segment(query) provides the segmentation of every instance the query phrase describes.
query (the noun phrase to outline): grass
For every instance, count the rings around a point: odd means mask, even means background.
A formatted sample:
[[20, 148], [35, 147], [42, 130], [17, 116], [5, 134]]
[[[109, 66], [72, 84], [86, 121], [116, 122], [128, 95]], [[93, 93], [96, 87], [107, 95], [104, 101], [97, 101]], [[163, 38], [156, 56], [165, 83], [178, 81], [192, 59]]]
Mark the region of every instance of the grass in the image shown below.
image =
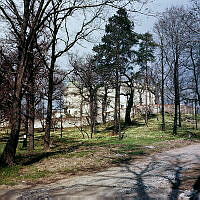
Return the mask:
[[21, 172], [23, 168], [22, 166], [18, 165], [16, 166], [11, 166], [4, 168], [0, 168], [0, 176], [1, 184], [4, 185], [14, 185], [20, 182], [27, 181], [32, 181], [37, 180], [41, 178], [43, 178], [50, 174], [48, 171], [37, 171], [30, 167], [29, 171], [25, 174], [22, 174]]
[[[157, 121], [157, 117], [154, 116], [149, 119], [148, 127], [144, 126], [144, 121], [141, 117], [135, 120], [132, 126], [125, 127], [122, 123], [124, 137], [121, 141], [118, 136], [112, 136], [112, 124], [102, 125], [98, 125], [96, 134], [95, 134], [93, 139], [82, 138], [82, 134], [75, 128], [65, 128], [63, 134], [63, 138], [60, 138], [60, 134], [59, 130], [51, 133], [51, 149], [48, 153], [43, 151], [43, 137], [44, 133], [39, 130], [36, 130], [35, 137], [35, 148], [34, 152], [29, 152], [25, 149], [22, 148], [22, 142], [23, 130], [21, 133], [16, 155], [16, 166], [1, 168], [0, 173], [0, 184], [6, 184], [11, 185], [23, 182], [28, 182], [35, 183], [39, 181], [45, 182], [45, 181], [63, 178], [73, 175], [80, 175], [100, 170], [112, 166], [118, 165], [122, 163], [129, 163], [135, 159], [151, 154], [149, 153], [158, 152], [179, 146], [189, 144], [191, 137], [198, 140], [200, 136], [199, 130], [194, 130], [194, 124], [184, 121], [182, 123], [182, 128], [179, 128], [176, 136], [172, 135], [172, 126], [173, 122], [171, 116], [166, 116], [166, 131], [164, 132], [160, 131], [161, 124], [161, 120]], [[6, 141], [7, 135], [5, 131], [0, 131], [0, 153], [2, 152]], [[85, 131], [89, 132], [89, 128], [85, 127]], [[185, 116], [187, 119], [189, 116]]]
[[0, 170], [0, 176], [1, 184], [4, 184], [11, 185], [15, 184], [15, 180], [16, 182], [15, 178], [19, 175], [20, 168], [22, 168], [18, 165], [19, 166], [10, 166], [2, 169], [1, 167]]

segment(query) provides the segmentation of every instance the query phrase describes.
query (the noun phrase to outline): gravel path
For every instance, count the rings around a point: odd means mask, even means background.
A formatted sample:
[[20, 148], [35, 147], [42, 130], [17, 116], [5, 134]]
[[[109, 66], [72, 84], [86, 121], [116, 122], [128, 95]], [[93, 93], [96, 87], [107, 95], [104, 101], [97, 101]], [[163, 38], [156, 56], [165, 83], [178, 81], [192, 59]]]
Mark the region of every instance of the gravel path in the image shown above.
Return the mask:
[[200, 163], [200, 144], [196, 144], [185, 147], [172, 150], [154, 155], [145, 159], [135, 162], [130, 165], [123, 165], [119, 167], [110, 168], [103, 172], [96, 173], [89, 176], [82, 176], [64, 180], [48, 185], [38, 186], [30, 190], [19, 191], [21, 190], [0, 191], [0, 199], [3, 200], [15, 199], [22, 200], [42, 199], [63, 200], [110, 200], [114, 199], [119, 200], [125, 199], [144, 200], [168, 200], [174, 200], [178, 198], [180, 192], [179, 187], [181, 183], [181, 176], [182, 172]]

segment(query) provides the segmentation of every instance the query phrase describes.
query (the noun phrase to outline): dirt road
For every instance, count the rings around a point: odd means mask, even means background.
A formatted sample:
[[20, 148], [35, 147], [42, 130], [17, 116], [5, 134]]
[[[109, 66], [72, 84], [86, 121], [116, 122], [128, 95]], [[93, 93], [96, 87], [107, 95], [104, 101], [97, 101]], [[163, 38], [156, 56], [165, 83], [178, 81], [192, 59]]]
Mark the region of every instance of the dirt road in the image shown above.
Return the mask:
[[16, 199], [24, 200], [41, 199], [64, 200], [108, 200], [115, 199], [120, 200], [124, 199], [145, 200], [163, 200], [167, 199], [170, 200], [177, 199], [180, 193], [180, 187], [182, 179], [182, 173], [186, 170], [196, 165], [200, 164], [200, 144], [196, 144], [181, 148], [175, 149], [148, 157], [145, 159], [129, 164], [125, 164], [118, 167], [110, 168], [103, 172], [96, 173], [89, 176], [83, 176], [64, 180], [48, 185], [41, 185], [28, 190], [4, 190], [0, 191], [0, 199], [3, 200]]

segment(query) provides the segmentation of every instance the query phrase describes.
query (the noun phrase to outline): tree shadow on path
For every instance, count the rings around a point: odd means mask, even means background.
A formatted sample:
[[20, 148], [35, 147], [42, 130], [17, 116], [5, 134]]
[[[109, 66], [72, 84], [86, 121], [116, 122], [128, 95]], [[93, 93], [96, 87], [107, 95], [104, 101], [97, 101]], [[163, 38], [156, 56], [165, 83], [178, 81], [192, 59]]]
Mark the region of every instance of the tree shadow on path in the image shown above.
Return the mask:
[[[68, 184], [66, 179], [66, 184], [58, 185], [46, 188], [40, 188], [35, 190], [31, 193], [31, 190], [24, 191], [21, 195], [21, 197], [26, 198], [26, 195], [29, 194], [30, 199], [36, 194], [40, 194], [40, 191], [45, 191], [45, 195], [49, 195], [50, 198], [55, 199], [63, 199], [61, 198], [69, 199], [71, 198], [75, 200], [78, 199], [94, 199], [103, 200], [112, 199], [127, 200], [131, 199], [138, 200], [177, 200], [181, 191], [180, 187], [182, 183], [182, 173], [187, 167], [189, 161], [185, 162], [181, 162], [180, 156], [179, 155], [175, 156], [164, 157], [161, 159], [154, 157], [146, 161], [129, 164], [123, 164], [119, 167], [109, 169], [106, 171], [97, 173], [90, 176], [86, 176], [77, 178], [75, 182]], [[30, 197], [30, 193], [33, 196]]]

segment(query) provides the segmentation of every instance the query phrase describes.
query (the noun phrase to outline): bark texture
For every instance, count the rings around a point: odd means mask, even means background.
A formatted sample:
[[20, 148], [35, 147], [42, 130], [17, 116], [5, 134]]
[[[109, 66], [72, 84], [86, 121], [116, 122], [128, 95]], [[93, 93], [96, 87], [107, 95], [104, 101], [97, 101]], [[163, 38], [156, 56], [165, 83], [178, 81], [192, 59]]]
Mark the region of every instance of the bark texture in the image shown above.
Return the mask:
[[102, 102], [102, 120], [103, 124], [105, 124], [107, 119], [107, 111], [106, 113], [107, 109], [107, 107], [108, 101], [107, 103], [108, 99], [108, 89], [105, 85], [104, 90], [104, 92]]
[[133, 107], [133, 103], [134, 93], [133, 89], [131, 87], [130, 93], [127, 104], [125, 116], [125, 124], [127, 125], [131, 125], [132, 122], [131, 117], [131, 112]]

